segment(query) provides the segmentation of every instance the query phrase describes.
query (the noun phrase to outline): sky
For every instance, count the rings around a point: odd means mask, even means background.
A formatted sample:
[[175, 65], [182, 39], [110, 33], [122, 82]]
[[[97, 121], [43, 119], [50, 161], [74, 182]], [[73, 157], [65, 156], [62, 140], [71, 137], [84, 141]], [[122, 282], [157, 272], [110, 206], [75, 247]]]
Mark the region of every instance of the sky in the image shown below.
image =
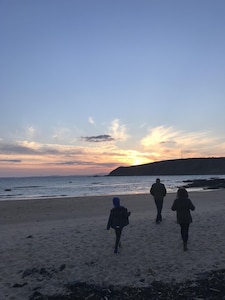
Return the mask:
[[24, 176], [71, 175], [93, 175], [106, 174], [118, 167], [144, 164], [162, 160], [201, 157], [218, 157], [225, 156], [225, 20], [225, 0], [65, 0], [0, 0], [0, 7], [0, 141], [0, 177]]

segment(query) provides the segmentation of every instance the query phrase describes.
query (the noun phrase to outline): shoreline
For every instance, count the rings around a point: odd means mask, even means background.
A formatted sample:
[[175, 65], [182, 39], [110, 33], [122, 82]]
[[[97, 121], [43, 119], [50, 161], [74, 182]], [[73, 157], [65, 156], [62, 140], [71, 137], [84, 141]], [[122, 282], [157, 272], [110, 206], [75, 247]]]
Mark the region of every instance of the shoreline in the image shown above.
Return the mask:
[[[62, 177], [52, 178], [47, 181], [42, 179], [29, 178], [9, 179], [1, 181], [0, 197], [0, 201], [7, 200], [11, 201], [14, 200], [30, 200], [40, 198], [40, 199], [63, 198], [68, 198], [78, 196], [78, 197], [101, 196], [113, 195], [117, 196], [118, 192], [120, 195], [129, 193], [136, 194], [149, 193], [150, 185], [155, 182], [155, 177], [151, 176], [138, 176], [134, 177], [130, 176], [121, 178], [114, 177], [108, 178], [103, 177], [99, 178], [88, 177], [76, 179], [72, 177], [71, 179]], [[173, 193], [177, 191], [178, 187], [188, 184], [188, 187], [191, 183], [190, 191], [202, 191], [208, 188], [219, 189], [217, 188], [225, 186], [225, 178], [216, 175], [208, 177], [209, 176], [186, 176], [166, 176], [161, 178], [167, 188], [167, 193]]]
[[106, 196], [78, 197], [66, 199], [6, 201], [0, 201], [0, 233], [2, 237], [0, 267], [3, 271], [0, 277], [1, 286], [0, 298], [6, 300], [27, 300], [35, 291], [43, 295], [63, 295], [69, 292], [66, 287], [70, 283], [80, 283], [84, 282], [89, 286], [99, 286], [132, 287], [138, 289], [144, 289], [149, 287], [155, 282], [162, 282], [166, 284], [180, 284], [189, 280], [197, 280], [199, 273], [203, 274], [213, 270], [225, 269], [225, 259], [224, 255], [225, 243], [224, 231], [225, 227], [225, 190], [215, 190], [200, 192], [189, 192], [190, 198], [196, 207], [196, 211], [192, 212], [193, 222], [190, 227], [189, 251], [183, 253], [179, 227], [176, 223], [176, 215], [170, 208], [175, 197], [175, 193], [166, 195], [164, 202], [163, 215], [163, 222], [159, 225], [154, 225], [156, 211], [153, 199], [149, 194], [125, 195], [120, 195], [121, 203], [131, 211], [130, 224], [124, 230], [122, 236], [122, 249], [118, 255], [113, 254], [114, 234], [109, 234], [106, 229], [109, 212], [112, 207], [112, 196]]

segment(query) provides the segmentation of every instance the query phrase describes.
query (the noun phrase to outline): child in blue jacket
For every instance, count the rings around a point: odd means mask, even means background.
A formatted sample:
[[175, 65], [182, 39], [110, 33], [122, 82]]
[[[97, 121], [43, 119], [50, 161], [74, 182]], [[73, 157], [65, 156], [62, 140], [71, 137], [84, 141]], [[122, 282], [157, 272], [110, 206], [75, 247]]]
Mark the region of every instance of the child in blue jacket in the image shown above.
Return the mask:
[[129, 217], [131, 213], [129, 212], [128, 211], [126, 207], [120, 206], [120, 200], [118, 197], [114, 197], [113, 199], [113, 203], [114, 207], [111, 209], [107, 225], [107, 230], [111, 229], [112, 227], [115, 231], [116, 236], [116, 240], [115, 244], [114, 253], [118, 253], [118, 248], [121, 244], [120, 243], [121, 236], [123, 228], [129, 224]]

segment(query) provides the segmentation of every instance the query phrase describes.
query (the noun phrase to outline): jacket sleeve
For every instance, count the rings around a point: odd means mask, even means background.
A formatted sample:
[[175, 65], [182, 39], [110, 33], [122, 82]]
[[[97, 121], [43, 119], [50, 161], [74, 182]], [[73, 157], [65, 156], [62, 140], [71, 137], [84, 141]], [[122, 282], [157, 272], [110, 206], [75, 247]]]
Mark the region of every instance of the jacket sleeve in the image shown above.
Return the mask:
[[154, 193], [154, 185], [152, 185], [150, 189], [150, 193], [153, 197]]
[[131, 214], [131, 212], [126, 209], [126, 216], [128, 220], [129, 223], [129, 218]]
[[108, 219], [107, 228], [108, 231], [110, 229], [112, 222], [112, 213], [111, 211]]
[[129, 217], [131, 213], [131, 212], [128, 211], [126, 207], [124, 210], [124, 217], [122, 222], [122, 226], [127, 226], [129, 223]]
[[172, 211], [176, 211], [177, 209], [176, 201], [175, 199], [171, 208]]
[[190, 199], [189, 200], [189, 209], [193, 210], [191, 211], [195, 210], [195, 207]]
[[164, 196], [166, 196], [167, 192], [166, 187], [165, 189], [165, 184], [164, 187]]

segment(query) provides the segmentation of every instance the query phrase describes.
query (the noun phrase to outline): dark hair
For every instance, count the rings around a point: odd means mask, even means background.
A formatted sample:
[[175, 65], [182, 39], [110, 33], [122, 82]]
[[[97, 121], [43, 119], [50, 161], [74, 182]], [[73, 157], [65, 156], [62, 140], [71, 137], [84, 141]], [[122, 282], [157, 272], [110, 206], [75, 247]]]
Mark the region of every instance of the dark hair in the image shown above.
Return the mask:
[[180, 198], [188, 198], [188, 193], [186, 189], [184, 188], [179, 188], [177, 192], [177, 197]]

